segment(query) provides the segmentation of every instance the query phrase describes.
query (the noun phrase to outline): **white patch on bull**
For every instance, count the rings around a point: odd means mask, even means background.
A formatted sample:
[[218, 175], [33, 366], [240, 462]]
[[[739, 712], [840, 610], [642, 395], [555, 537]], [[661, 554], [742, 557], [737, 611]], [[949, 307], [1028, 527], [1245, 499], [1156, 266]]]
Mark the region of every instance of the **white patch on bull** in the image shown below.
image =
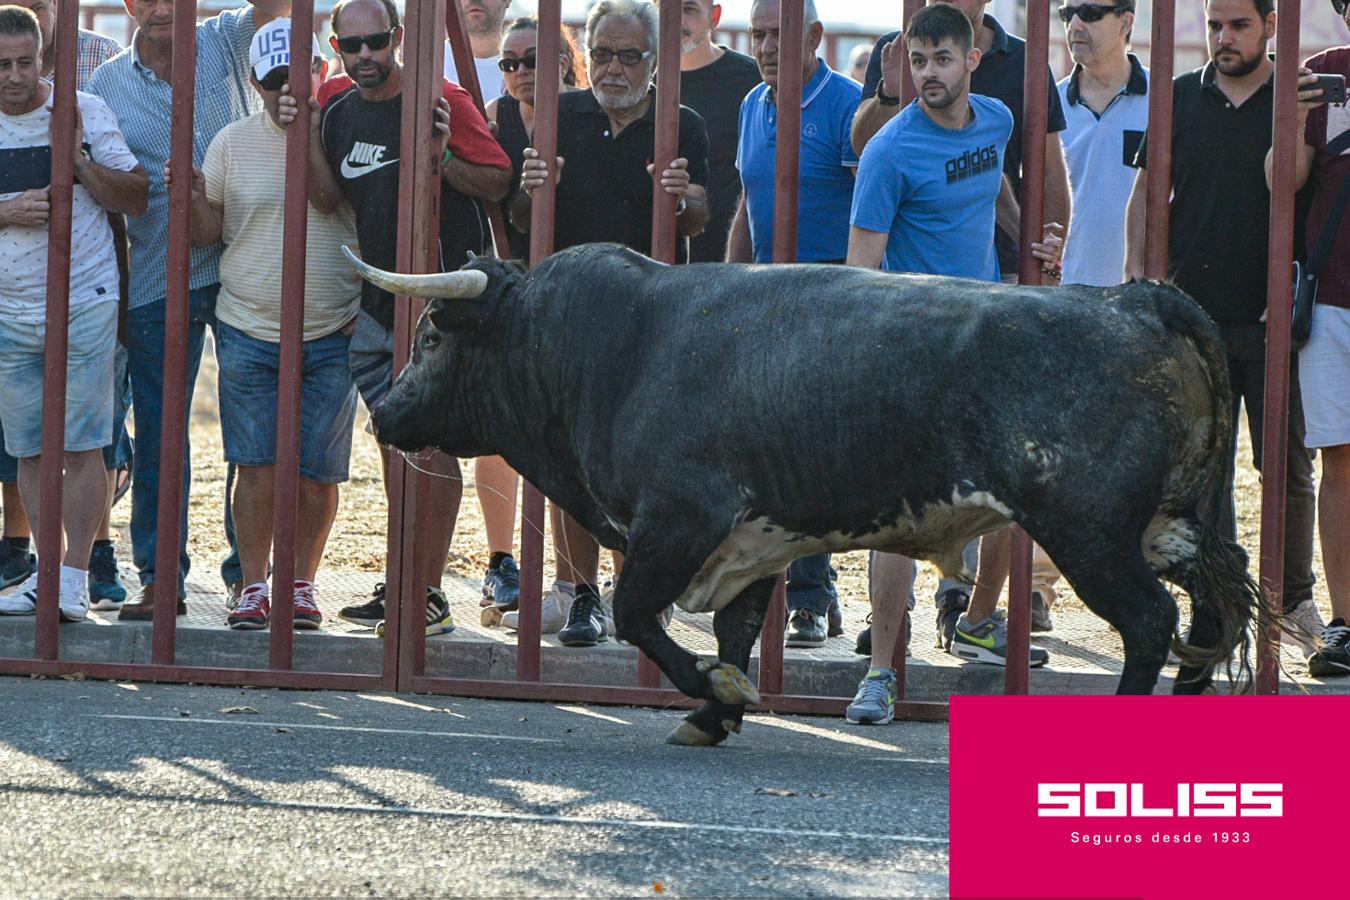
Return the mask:
[[1179, 562], [1195, 558], [1198, 536], [1192, 523], [1186, 519], [1159, 514], [1155, 516], [1146, 529], [1141, 541], [1144, 554], [1151, 568], [1158, 574], [1166, 571]]
[[628, 535], [628, 528], [607, 513], [602, 513], [608, 525], [616, 532], [621, 535], [626, 539]]
[[757, 580], [782, 573], [791, 561], [804, 555], [862, 549], [892, 552], [935, 562], [945, 574], [972, 580], [975, 574], [962, 569], [961, 552], [972, 539], [996, 529], [1011, 519], [1011, 511], [987, 492], [975, 492], [962, 496], [954, 489], [954, 502], [926, 504], [918, 516], [905, 504], [901, 516], [860, 535], [835, 531], [819, 536], [801, 534], [787, 530], [765, 517], [742, 521], [738, 519], [716, 550], [711, 554], [676, 603], [688, 612], [715, 612], [730, 603], [740, 592]]

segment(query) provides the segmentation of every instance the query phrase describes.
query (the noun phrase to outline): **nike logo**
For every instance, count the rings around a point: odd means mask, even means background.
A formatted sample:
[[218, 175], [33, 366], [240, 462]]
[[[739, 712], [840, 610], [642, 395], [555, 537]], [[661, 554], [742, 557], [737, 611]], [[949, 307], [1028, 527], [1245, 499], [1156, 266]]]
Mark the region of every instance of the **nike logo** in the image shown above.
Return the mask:
[[358, 178], [385, 166], [399, 162], [399, 159], [387, 160], [382, 159], [387, 147], [383, 145], [375, 145], [357, 141], [343, 160], [340, 166], [340, 172], [343, 178], [350, 179]]

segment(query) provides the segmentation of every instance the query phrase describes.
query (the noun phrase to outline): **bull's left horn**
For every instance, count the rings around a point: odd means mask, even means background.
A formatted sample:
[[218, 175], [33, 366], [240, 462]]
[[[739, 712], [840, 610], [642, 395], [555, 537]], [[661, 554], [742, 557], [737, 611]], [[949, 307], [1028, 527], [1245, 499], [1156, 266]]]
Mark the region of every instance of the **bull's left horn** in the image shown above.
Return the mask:
[[341, 249], [345, 256], [366, 280], [394, 294], [427, 299], [468, 299], [480, 297], [487, 288], [489, 279], [486, 273], [479, 271], [461, 271], [442, 273], [410, 275], [392, 273], [367, 265], [345, 245]]

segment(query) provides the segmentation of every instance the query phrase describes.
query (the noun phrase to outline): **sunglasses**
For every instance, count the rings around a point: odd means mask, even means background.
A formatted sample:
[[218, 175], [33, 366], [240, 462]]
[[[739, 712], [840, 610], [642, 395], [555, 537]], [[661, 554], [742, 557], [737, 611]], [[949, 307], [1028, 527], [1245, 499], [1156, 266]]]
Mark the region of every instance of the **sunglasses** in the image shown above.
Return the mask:
[[1331, 0], [1332, 5], [1338, 15], [1343, 17], [1346, 13], [1348, 7], [1350, 7], [1350, 0]]
[[504, 57], [498, 61], [498, 68], [504, 73], [510, 74], [514, 73], [522, 66], [531, 71], [535, 70], [537, 63], [537, 58], [536, 53], [531, 52], [520, 58]]
[[596, 64], [602, 66], [608, 65], [616, 56], [624, 66], [633, 66], [649, 58], [653, 55], [652, 51], [643, 51], [633, 48], [622, 49], [616, 52], [607, 48], [591, 48], [589, 52], [589, 58]]
[[1083, 4], [1076, 6], [1068, 5], [1060, 7], [1058, 11], [1060, 18], [1065, 25], [1069, 24], [1075, 15], [1084, 23], [1094, 23], [1101, 20], [1107, 15], [1113, 13], [1118, 13], [1126, 11], [1125, 7], [1113, 5]]
[[375, 51], [381, 50], [387, 47], [391, 42], [395, 29], [386, 32], [357, 36], [337, 37], [333, 38], [335, 44], [340, 51], [347, 54], [358, 54], [364, 45]]

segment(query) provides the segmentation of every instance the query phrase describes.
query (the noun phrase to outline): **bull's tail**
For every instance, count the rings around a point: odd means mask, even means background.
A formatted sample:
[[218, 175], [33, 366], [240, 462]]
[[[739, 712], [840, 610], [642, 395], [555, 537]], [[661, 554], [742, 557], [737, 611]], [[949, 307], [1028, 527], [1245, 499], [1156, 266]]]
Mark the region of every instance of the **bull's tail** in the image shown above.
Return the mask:
[[1237, 542], [1228, 538], [1220, 528], [1223, 511], [1229, 503], [1234, 475], [1233, 428], [1227, 358], [1219, 331], [1200, 307], [1176, 289], [1157, 291], [1157, 309], [1166, 328], [1190, 339], [1199, 355], [1210, 382], [1212, 405], [1209, 462], [1204, 493], [1198, 505], [1199, 531], [1195, 561], [1187, 588], [1197, 609], [1204, 608], [1218, 620], [1218, 639], [1214, 648], [1192, 646], [1174, 635], [1173, 650], [1187, 668], [1198, 668], [1202, 680], [1217, 667], [1224, 666], [1235, 691], [1249, 690], [1252, 682], [1250, 655], [1253, 619], [1263, 629], [1272, 621], [1262, 589], [1250, 575], [1248, 554]]

